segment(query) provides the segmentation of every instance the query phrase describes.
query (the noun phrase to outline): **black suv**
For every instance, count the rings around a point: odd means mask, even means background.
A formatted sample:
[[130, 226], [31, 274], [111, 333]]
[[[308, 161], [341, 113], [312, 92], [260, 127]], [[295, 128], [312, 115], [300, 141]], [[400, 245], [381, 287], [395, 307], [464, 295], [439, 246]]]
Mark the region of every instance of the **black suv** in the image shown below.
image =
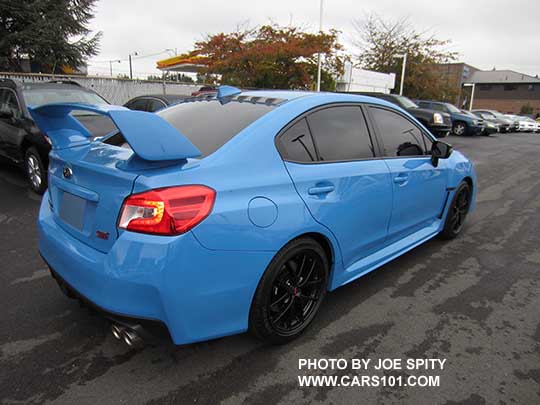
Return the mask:
[[399, 106], [408, 112], [426, 127], [429, 129], [432, 134], [439, 138], [447, 136], [452, 128], [452, 122], [449, 114], [442, 112], [426, 108], [421, 108], [411, 100], [404, 96], [393, 94], [378, 93], [360, 92], [355, 93], [383, 99]]
[[[51, 148], [50, 140], [38, 129], [28, 111], [27, 106], [38, 106], [44, 104], [59, 102], [72, 102], [92, 104], [109, 104], [106, 100], [93, 91], [83, 87], [76, 82], [68, 81], [57, 81], [33, 83], [23, 83], [9, 79], [0, 79], [0, 157], [4, 157], [20, 166], [24, 169], [33, 190], [38, 193], [43, 193], [47, 187], [47, 177], [48, 155]], [[76, 112], [72, 114], [96, 137], [103, 136], [117, 129], [109, 118], [90, 113]]]

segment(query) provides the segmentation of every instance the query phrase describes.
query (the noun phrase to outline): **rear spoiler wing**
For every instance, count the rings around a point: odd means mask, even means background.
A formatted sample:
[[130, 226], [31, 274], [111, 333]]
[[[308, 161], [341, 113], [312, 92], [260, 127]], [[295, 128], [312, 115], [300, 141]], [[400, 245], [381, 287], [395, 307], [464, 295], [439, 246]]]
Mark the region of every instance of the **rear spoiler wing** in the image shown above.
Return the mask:
[[132, 149], [135, 155], [146, 161], [163, 161], [182, 160], [201, 156], [200, 150], [175, 128], [159, 116], [153, 113], [131, 110], [124, 107], [106, 104], [100, 105], [94, 105], [78, 103], [55, 103], [34, 107], [28, 107], [31, 115], [39, 129], [45, 133], [50, 139], [54, 149], [62, 149], [89, 144], [93, 134], [69, 113], [73, 111], [86, 111], [107, 116], [112, 120]]

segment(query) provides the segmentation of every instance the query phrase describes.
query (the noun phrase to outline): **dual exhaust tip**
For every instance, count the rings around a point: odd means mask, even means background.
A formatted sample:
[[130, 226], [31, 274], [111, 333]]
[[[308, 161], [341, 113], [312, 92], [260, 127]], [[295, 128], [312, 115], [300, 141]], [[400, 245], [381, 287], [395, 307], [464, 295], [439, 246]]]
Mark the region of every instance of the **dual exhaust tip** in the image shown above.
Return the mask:
[[143, 346], [143, 340], [140, 336], [135, 330], [116, 323], [113, 323], [111, 327], [112, 334], [116, 339], [124, 342], [128, 347], [133, 348], [139, 348]]

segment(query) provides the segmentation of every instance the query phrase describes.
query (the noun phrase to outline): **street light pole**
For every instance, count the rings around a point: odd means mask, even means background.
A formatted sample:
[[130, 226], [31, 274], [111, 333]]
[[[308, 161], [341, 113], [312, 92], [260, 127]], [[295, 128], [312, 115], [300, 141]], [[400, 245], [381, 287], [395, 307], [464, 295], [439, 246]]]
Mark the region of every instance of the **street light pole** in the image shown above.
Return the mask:
[[113, 77], [113, 73], [112, 64], [113, 62], [118, 63], [122, 62], [119, 60], [109, 60], [110, 70], [110, 76]]
[[407, 60], [407, 53], [404, 53], [403, 56], [402, 68], [400, 84], [400, 95], [403, 95], [403, 91], [404, 83], [405, 72]]
[[464, 82], [463, 87], [471, 87], [471, 94], [469, 104], [469, 111], [471, 111], [473, 107], [474, 96], [475, 90], [475, 83], [465, 83]]
[[[317, 82], [316, 91], [320, 93], [321, 75], [321, 54], [319, 51], [318, 56], [318, 61], [317, 78]], [[322, 32], [323, 20], [323, 0], [320, 0], [320, 7], [319, 34], [323, 33]]]

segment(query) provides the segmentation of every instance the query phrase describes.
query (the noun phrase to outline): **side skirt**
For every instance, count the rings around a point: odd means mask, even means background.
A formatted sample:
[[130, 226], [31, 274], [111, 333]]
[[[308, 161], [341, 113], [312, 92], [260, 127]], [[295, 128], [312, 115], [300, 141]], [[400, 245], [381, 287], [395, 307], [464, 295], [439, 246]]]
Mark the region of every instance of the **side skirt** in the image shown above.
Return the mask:
[[331, 291], [339, 287], [357, 279], [366, 274], [376, 269], [407, 252], [437, 235], [440, 231], [442, 224], [442, 220], [436, 220], [430, 225], [392, 244], [370, 255], [355, 262], [332, 280], [332, 284], [329, 289]]

